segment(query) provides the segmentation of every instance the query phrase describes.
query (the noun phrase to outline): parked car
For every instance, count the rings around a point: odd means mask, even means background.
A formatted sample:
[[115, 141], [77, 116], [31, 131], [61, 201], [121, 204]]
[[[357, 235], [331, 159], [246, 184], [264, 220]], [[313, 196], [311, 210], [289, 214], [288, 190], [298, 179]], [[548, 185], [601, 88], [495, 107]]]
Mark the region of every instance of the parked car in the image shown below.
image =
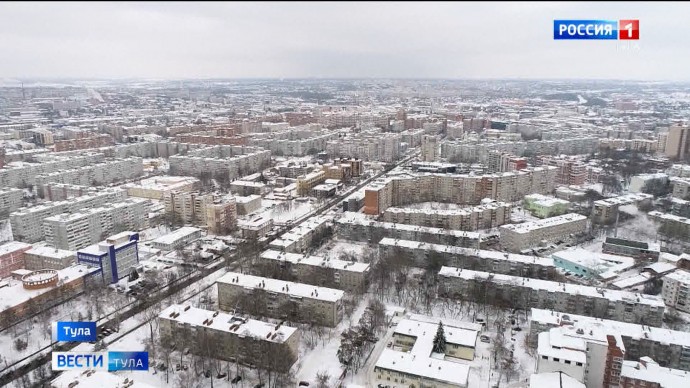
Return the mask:
[[519, 327], [514, 327], [513, 330], [519, 332], [523, 330]]
[[490, 337], [486, 336], [487, 335], [484, 335], [480, 336], [480, 341], [484, 343], [490, 343]]
[[302, 386], [308, 386], [310, 385], [309, 382], [305, 381], [300, 381], [298, 385], [301, 387]]

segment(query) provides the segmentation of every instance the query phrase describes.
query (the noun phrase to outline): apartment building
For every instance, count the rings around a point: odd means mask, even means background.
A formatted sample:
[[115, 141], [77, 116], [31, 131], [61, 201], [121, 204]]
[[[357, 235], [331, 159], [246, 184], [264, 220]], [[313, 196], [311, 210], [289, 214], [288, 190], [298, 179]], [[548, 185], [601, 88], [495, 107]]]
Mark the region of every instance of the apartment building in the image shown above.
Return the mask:
[[687, 232], [690, 231], [690, 219], [683, 217], [667, 213], [663, 213], [658, 211], [651, 211], [647, 215], [656, 221], [662, 223], [667, 223], [676, 227], [683, 229]]
[[235, 198], [231, 196], [222, 198], [214, 199], [213, 203], [206, 206], [206, 219], [209, 232], [219, 235], [226, 234], [235, 229], [237, 225], [237, 208]]
[[170, 170], [171, 175], [197, 176], [208, 174], [212, 177], [226, 177], [230, 181], [234, 180], [242, 176], [261, 171], [270, 166], [271, 151], [259, 148], [242, 146], [219, 145], [217, 146], [202, 148], [190, 151], [185, 155], [174, 155], [169, 158]]
[[620, 333], [626, 350], [624, 359], [636, 361], [643, 357], [648, 356], [658, 360], [662, 366], [690, 371], [690, 333], [663, 328], [592, 317], [550, 310], [532, 308], [529, 332], [530, 346], [536, 347], [539, 333], [547, 331], [551, 328], [562, 327], [580, 328], [584, 330], [597, 329], [610, 333]]
[[151, 242], [151, 247], [165, 251], [172, 251], [176, 249], [181, 248], [201, 238], [201, 230], [193, 227], [182, 227], [172, 232], [157, 238]]
[[439, 150], [439, 142], [437, 136], [433, 135], [423, 135], [422, 138], [421, 149], [422, 155], [422, 161], [427, 162], [432, 162], [436, 160], [438, 156]]
[[100, 186], [135, 178], [143, 174], [143, 163], [141, 158], [133, 158], [111, 160], [101, 163], [40, 175], [35, 177], [36, 187], [39, 195], [43, 195], [44, 187], [47, 183], [59, 183], [86, 186]]
[[690, 272], [678, 270], [664, 276], [663, 279], [662, 296], [665, 303], [668, 307], [672, 307], [680, 311], [686, 312], [690, 312]]
[[344, 291], [340, 290], [243, 274], [232, 272], [228, 272], [217, 280], [218, 294], [218, 301], [220, 309], [226, 311], [234, 311], [238, 309], [250, 314], [301, 322], [312, 322], [321, 326], [335, 327], [341, 321], [343, 314], [343, 303]]
[[518, 156], [529, 155], [575, 155], [590, 154], [599, 150], [599, 139], [594, 137], [585, 136], [581, 137], [566, 137], [550, 140], [508, 141], [498, 140], [493, 142], [479, 139], [448, 141], [441, 142], [441, 157], [449, 159], [455, 159], [461, 162], [478, 162], [486, 164], [488, 162], [489, 154], [493, 151], [503, 152]]
[[11, 272], [25, 267], [25, 252], [31, 249], [31, 245], [24, 243], [15, 241], [11, 241], [0, 245], [0, 279], [2, 279], [10, 276]]
[[310, 249], [314, 239], [333, 233], [333, 218], [329, 216], [316, 216], [308, 219], [301, 224], [291, 229], [283, 234], [278, 238], [272, 241], [269, 245], [270, 248], [285, 252], [302, 253]]
[[274, 154], [288, 156], [303, 156], [315, 151], [320, 152], [326, 150], [327, 143], [338, 139], [340, 134], [336, 131], [322, 131], [320, 124], [310, 124], [299, 127], [285, 129], [268, 133], [253, 135], [248, 141], [250, 145], [264, 148], [269, 150]]
[[111, 236], [96, 244], [88, 246], [77, 251], [77, 259], [78, 263], [98, 268], [98, 273], [106, 284], [116, 283], [121, 279], [128, 276], [139, 261], [138, 246], [139, 234], [130, 231], [126, 231]]
[[566, 283], [505, 275], [444, 266], [439, 272], [442, 293], [452, 297], [468, 299], [485, 303], [523, 309], [534, 308], [551, 309], [602, 318], [661, 327], [665, 307], [662, 298], [654, 296]]
[[379, 257], [387, 255], [410, 257], [416, 266], [426, 268], [430, 260], [440, 260], [443, 265], [475, 270], [542, 279], [553, 279], [556, 273], [553, 259], [505, 253], [493, 251], [411, 241], [385, 238], [378, 243]]
[[553, 166], [557, 168], [556, 181], [557, 185], [563, 185], [567, 186], [572, 185], [583, 185], [586, 183], [588, 175], [586, 164], [579, 160], [571, 158], [548, 156], [541, 156], [541, 164], [547, 166]]
[[618, 387], [620, 382], [620, 375], [625, 351], [625, 347], [619, 334], [614, 332], [606, 332], [599, 329], [588, 329], [576, 328], [566, 327], [553, 328], [538, 335], [537, 359], [536, 372], [540, 373], [563, 372], [583, 383], [587, 388]]
[[690, 375], [687, 371], [667, 368], [662, 367], [650, 357], [643, 357], [638, 361], [624, 361], [621, 369], [620, 388], [660, 388], [683, 387], [690, 386]]
[[165, 212], [176, 217], [184, 223], [187, 223], [203, 225], [207, 225], [207, 207], [213, 204], [214, 199], [212, 194], [202, 194], [198, 192], [186, 192], [174, 190], [165, 194], [164, 199]]
[[37, 242], [45, 238], [43, 226], [45, 219], [57, 215], [68, 212], [77, 212], [84, 209], [103, 206], [110, 203], [123, 201], [127, 198], [125, 190], [117, 188], [105, 188], [88, 195], [72, 198], [68, 201], [50, 202], [31, 207], [24, 207], [10, 214], [10, 222], [15, 240], [31, 243]]
[[46, 183], [43, 187], [43, 198], [49, 201], [63, 201], [72, 198], [95, 194], [99, 191], [97, 188], [89, 186], [84, 186], [67, 184], [57, 183]]
[[326, 173], [323, 171], [317, 171], [298, 177], [297, 180], [297, 194], [300, 196], [309, 196], [313, 188], [318, 185], [324, 182], [326, 178]]
[[531, 212], [532, 215], [539, 218], [547, 218], [561, 215], [567, 213], [570, 206], [570, 202], [565, 200], [539, 194], [531, 194], [524, 197], [524, 207]]
[[573, 238], [586, 232], [588, 227], [588, 219], [584, 215], [572, 213], [536, 221], [531, 221], [519, 224], [510, 224], [499, 227], [500, 235], [500, 242], [502, 247], [511, 252], [520, 252], [526, 249], [535, 247], [559, 241], [572, 240]]
[[668, 170], [667, 172], [670, 177], [690, 177], [690, 165], [684, 164], [673, 164]]
[[96, 148], [110, 146], [114, 145], [114, 140], [109, 134], [94, 134], [92, 135], [74, 139], [60, 140], [54, 142], [54, 151], [58, 152]]
[[[412, 315], [397, 324], [392, 336], [393, 345], [389, 348], [383, 349], [374, 367], [374, 376], [379, 385], [388, 384], [397, 384], [405, 387], [409, 386], [455, 388], [468, 386], [469, 365], [451, 360], [458, 359], [470, 361], [474, 359], [477, 336], [482, 327], [476, 324], [418, 315]], [[433, 341], [440, 323], [442, 323], [446, 340], [446, 351], [442, 356], [432, 355]]]
[[334, 157], [356, 158], [366, 161], [370, 161], [393, 162], [399, 159], [402, 154], [401, 147], [402, 136], [398, 133], [383, 133], [371, 130], [362, 132], [355, 134], [350, 133], [336, 140], [327, 141], [326, 150], [329, 156]]
[[0, 210], [0, 219], [4, 219], [9, 217], [10, 213], [15, 211], [20, 208], [22, 204], [23, 192], [21, 189], [11, 188], [6, 188], [4, 189], [0, 189]]
[[138, 183], [129, 183], [122, 186], [126, 190], [128, 195], [132, 197], [136, 197], [160, 200], [164, 199], [166, 195], [174, 191], [183, 192], [192, 192], [199, 189], [200, 185], [200, 181], [196, 178], [192, 177], [176, 176], [158, 176], [140, 180]]
[[690, 130], [687, 126], [679, 125], [672, 125], [669, 129], [666, 139], [665, 154], [669, 159], [680, 160], [684, 159], [688, 152], [689, 146], [689, 134]]
[[140, 198], [129, 198], [123, 201], [96, 208], [87, 209], [74, 213], [65, 213], [46, 218], [43, 223], [44, 232], [47, 244], [60, 249], [71, 250], [77, 250], [100, 241], [117, 229], [142, 230], [147, 226], [147, 217], [149, 204], [147, 200]]
[[459, 210], [425, 209], [417, 209], [401, 207], [390, 207], [385, 210], [383, 220], [386, 222], [415, 225], [448, 229], [471, 231], [494, 228], [509, 223], [512, 208], [511, 204], [503, 202], [491, 202], [484, 204]]
[[598, 200], [593, 202], [593, 207], [592, 220], [597, 223], [609, 224], [614, 222], [618, 216], [620, 206], [635, 204], [637, 206], [647, 206], [651, 205], [654, 197], [650, 194], [642, 193], [632, 193], [626, 195]]
[[465, 247], [478, 247], [482, 237], [481, 233], [467, 231], [451, 230], [429, 227], [375, 221], [359, 213], [347, 212], [335, 221], [336, 233], [339, 237], [350, 240], [364, 242], [377, 243], [386, 237], [396, 239], [416, 241], [438, 244], [451, 245]]
[[250, 319], [238, 315], [200, 309], [185, 305], [174, 304], [163, 310], [158, 317], [161, 341], [165, 346], [188, 347], [193, 354], [205, 355], [210, 352], [217, 358], [227, 361], [238, 362], [244, 365], [258, 366], [280, 372], [287, 372], [298, 358], [298, 349], [301, 335], [298, 329], [281, 324], [277, 325], [262, 321]]
[[349, 292], [360, 293], [366, 290], [367, 283], [370, 267], [369, 263], [345, 261], [334, 258], [306, 255], [270, 250], [266, 250], [261, 255], [262, 261], [273, 266], [274, 274], [287, 274], [299, 282], [313, 285], [330, 287], [344, 290]]
[[15, 187], [20, 188], [28, 184], [36, 184], [36, 176], [50, 173], [67, 169], [71, 169], [82, 166], [87, 166], [104, 161], [105, 156], [101, 153], [85, 152], [83, 154], [68, 157], [64, 156], [52, 156], [43, 160], [39, 163], [6, 163], [4, 168], [0, 169], [0, 187]]
[[508, 202], [514, 202], [522, 199], [525, 195], [533, 193], [548, 194], [554, 190], [554, 178], [556, 170], [554, 167], [539, 167], [519, 171], [488, 175], [462, 175], [448, 174], [410, 173], [387, 177], [376, 181], [367, 186], [365, 190], [365, 206], [364, 210], [365, 214], [377, 215], [381, 214], [390, 206], [402, 206], [414, 203], [427, 202], [445, 202], [458, 204], [477, 205], [487, 198], [497, 201]]
[[33, 247], [25, 252], [25, 269], [33, 271], [47, 269], [58, 270], [66, 268], [72, 265], [76, 262], [76, 255], [74, 251], [64, 250], [46, 246], [42, 246], [38, 247]]

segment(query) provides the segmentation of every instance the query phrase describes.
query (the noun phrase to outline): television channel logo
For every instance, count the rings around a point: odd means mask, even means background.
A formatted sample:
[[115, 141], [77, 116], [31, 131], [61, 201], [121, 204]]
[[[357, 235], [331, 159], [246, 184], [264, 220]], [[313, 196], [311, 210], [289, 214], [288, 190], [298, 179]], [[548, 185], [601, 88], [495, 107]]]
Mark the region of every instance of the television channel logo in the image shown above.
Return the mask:
[[623, 19], [618, 21], [614, 20], [554, 20], [553, 30], [554, 40], [639, 40], [639, 20], [635, 19]]
[[129, 371], [145, 371], [149, 369], [149, 365], [148, 352], [122, 351], [110, 351], [108, 352], [52, 352], [52, 370], [56, 371], [75, 370], [92, 370], [107, 371], [111, 372], [124, 370]]
[[59, 321], [52, 323], [52, 337], [53, 341], [76, 342], [92, 342], [97, 341], [97, 331], [96, 322], [77, 322]]

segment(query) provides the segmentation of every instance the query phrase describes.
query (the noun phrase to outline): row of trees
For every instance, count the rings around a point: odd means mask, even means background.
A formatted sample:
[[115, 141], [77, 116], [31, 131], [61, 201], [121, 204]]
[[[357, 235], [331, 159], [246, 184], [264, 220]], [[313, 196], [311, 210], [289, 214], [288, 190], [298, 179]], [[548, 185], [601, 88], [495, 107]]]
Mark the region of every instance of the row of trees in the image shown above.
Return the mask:
[[339, 361], [346, 371], [355, 374], [364, 364], [377, 340], [379, 335], [385, 330], [387, 324], [385, 316], [385, 307], [379, 300], [371, 299], [357, 325], [350, 327], [342, 332], [340, 346], [337, 352], [337, 356]]

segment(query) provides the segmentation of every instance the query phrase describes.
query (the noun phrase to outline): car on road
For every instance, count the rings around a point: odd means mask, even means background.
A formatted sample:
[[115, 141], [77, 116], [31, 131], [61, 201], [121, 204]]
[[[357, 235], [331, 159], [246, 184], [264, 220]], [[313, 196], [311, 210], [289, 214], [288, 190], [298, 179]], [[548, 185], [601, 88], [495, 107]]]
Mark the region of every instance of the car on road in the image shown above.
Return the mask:
[[514, 327], [513, 330], [518, 332], [522, 331], [522, 328], [518, 327]]
[[298, 386], [302, 387], [303, 386], [308, 386], [310, 385], [309, 382], [305, 381], [300, 381], [298, 385]]

